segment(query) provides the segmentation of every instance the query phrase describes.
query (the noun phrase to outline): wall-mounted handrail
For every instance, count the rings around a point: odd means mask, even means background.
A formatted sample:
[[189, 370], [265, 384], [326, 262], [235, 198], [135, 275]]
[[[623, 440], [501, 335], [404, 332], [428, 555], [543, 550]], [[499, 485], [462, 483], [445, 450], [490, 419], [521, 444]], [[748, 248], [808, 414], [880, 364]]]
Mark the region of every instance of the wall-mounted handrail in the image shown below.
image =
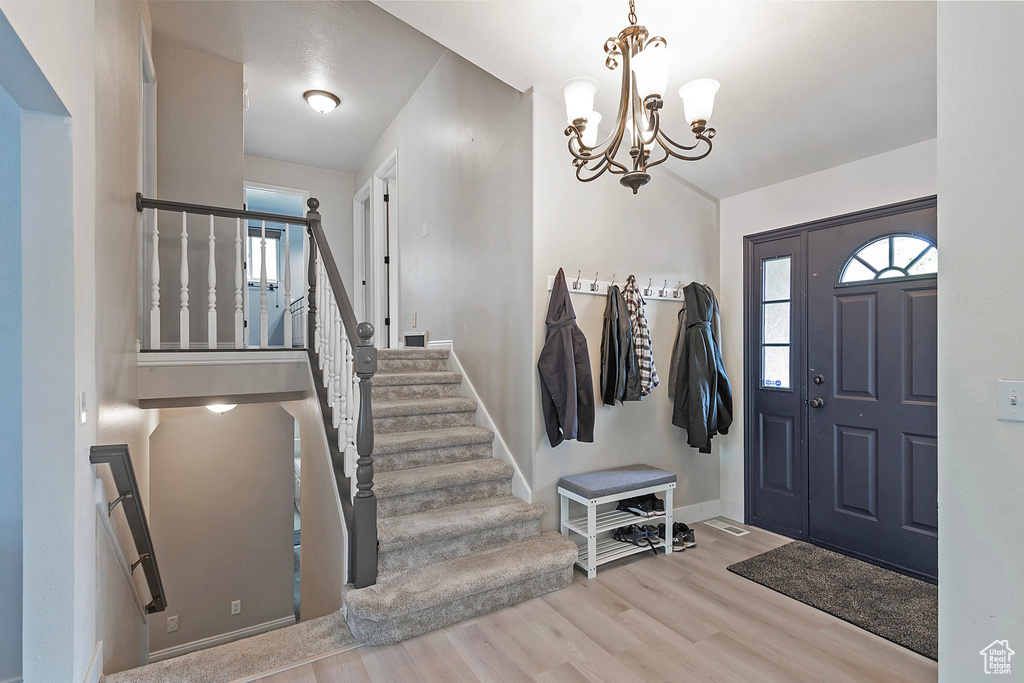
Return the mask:
[[140, 564], [144, 571], [152, 600], [146, 607], [146, 612], [150, 614], [166, 610], [166, 599], [144, 509], [141, 503], [139, 489], [132, 465], [129, 450], [127, 444], [93, 446], [90, 450], [90, 462], [96, 465], [105, 464], [109, 466], [118, 494], [117, 498], [108, 504], [108, 515], [119, 505], [123, 508], [139, 558], [131, 566], [131, 572]]

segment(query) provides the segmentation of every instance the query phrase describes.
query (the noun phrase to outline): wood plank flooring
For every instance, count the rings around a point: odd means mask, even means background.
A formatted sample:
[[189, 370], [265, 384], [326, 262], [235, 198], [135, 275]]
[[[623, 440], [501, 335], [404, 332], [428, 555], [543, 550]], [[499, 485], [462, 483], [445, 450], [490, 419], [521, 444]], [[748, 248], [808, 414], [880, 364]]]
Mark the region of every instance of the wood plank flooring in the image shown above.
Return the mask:
[[727, 571], [726, 566], [789, 542], [781, 537], [749, 526], [750, 534], [739, 538], [703, 524], [696, 524], [697, 547], [668, 556], [641, 554], [602, 567], [591, 581], [578, 571], [572, 585], [564, 590], [388, 647], [362, 647], [264, 677], [264, 683], [389, 683], [394, 681], [452, 683], [477, 681], [559, 683], [662, 681], [936, 681], [937, 663], [858, 628]]

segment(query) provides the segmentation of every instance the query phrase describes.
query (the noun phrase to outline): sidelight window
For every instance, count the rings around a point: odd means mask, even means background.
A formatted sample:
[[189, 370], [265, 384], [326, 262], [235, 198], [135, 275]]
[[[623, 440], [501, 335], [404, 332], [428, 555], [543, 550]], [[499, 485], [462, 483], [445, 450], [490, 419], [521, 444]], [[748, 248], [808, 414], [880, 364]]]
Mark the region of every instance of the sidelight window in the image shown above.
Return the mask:
[[938, 265], [937, 249], [934, 243], [923, 237], [907, 234], [894, 234], [879, 238], [863, 246], [850, 256], [841, 272], [839, 280], [841, 284], [846, 284], [883, 279], [933, 275], [937, 273]]
[[762, 370], [761, 374], [762, 386], [769, 388], [786, 389], [791, 388], [792, 276], [792, 256], [787, 256], [762, 260], [761, 345]]

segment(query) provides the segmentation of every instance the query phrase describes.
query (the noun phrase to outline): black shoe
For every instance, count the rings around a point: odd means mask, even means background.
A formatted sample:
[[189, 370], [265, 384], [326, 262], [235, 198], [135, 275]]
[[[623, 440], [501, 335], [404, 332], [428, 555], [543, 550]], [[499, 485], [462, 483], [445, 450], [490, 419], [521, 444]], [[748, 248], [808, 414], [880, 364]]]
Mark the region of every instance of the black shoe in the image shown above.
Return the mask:
[[[678, 522], [673, 524], [672, 545], [674, 551], [682, 551], [696, 545], [694, 535], [694, 531], [684, 523]], [[658, 527], [658, 532], [663, 538], [665, 534], [665, 525], [661, 523]]]
[[645, 517], [650, 516], [648, 509], [644, 505], [643, 501], [638, 498], [628, 498], [618, 501], [616, 509], [620, 511], [626, 511], [638, 516]]
[[659, 540], [656, 528], [653, 537], [649, 531], [654, 528], [650, 526], [628, 525], [630, 526], [616, 528], [611, 533], [612, 538], [618, 541], [629, 543], [638, 547], [648, 546], [656, 556], [656, 547], [653, 542]]

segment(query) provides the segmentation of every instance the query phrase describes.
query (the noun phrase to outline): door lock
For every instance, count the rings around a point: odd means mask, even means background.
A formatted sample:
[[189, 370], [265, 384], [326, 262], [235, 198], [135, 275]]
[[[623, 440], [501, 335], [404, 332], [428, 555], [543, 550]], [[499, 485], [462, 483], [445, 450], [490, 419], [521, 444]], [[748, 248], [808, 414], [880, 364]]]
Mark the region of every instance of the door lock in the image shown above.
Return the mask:
[[814, 376], [813, 381], [816, 385], [819, 385], [823, 384], [825, 379], [823, 375], [819, 374]]
[[810, 407], [815, 408], [819, 408], [823, 407], [824, 403], [823, 399], [819, 398], [814, 398], [809, 401]]

